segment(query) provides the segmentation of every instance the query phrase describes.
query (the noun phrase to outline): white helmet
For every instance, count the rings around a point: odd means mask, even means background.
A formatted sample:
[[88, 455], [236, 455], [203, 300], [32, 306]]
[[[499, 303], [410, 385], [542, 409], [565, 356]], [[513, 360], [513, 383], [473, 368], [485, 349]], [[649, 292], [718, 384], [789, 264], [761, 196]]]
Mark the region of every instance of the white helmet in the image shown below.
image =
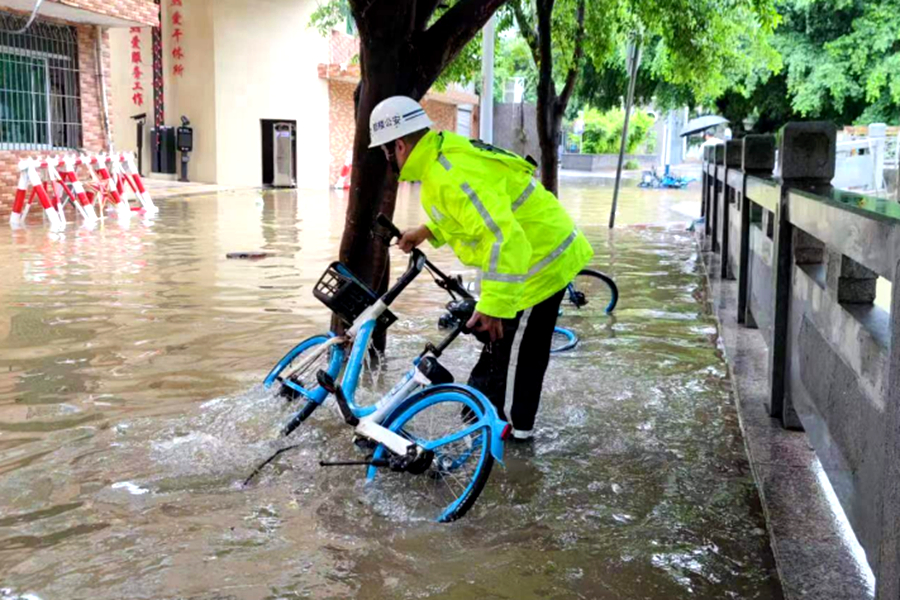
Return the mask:
[[370, 117], [370, 148], [378, 147], [417, 131], [431, 127], [433, 124], [420, 104], [411, 98], [404, 96], [392, 96], [379, 103], [373, 110]]

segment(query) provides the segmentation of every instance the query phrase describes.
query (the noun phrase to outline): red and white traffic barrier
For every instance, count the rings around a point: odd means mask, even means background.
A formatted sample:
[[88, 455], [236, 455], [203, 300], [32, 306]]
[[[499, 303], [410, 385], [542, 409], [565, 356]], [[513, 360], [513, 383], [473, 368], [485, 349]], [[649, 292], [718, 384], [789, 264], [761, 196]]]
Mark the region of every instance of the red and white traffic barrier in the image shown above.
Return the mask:
[[93, 203], [89, 196], [83, 184], [78, 179], [76, 173], [76, 164], [77, 158], [73, 156], [66, 156], [59, 162], [59, 170], [62, 177], [63, 181], [71, 186], [71, 190], [75, 195], [73, 203], [79, 211], [86, 223], [91, 226], [96, 223], [99, 219], [94, 209]]
[[86, 226], [92, 227], [102, 218], [104, 206], [109, 202], [113, 205], [120, 221], [124, 223], [130, 220], [132, 211], [128, 200], [131, 195], [136, 198], [142, 207], [133, 209], [148, 215], [156, 215], [159, 211], [146, 189], [138, 172], [133, 153], [107, 154], [22, 159], [19, 164], [19, 181], [10, 221], [12, 228], [18, 228], [23, 226], [29, 210], [36, 197], [40, 203], [53, 231], [62, 231], [67, 223], [65, 208], [67, 204], [71, 204]]
[[[36, 159], [24, 159], [19, 162], [18, 168], [19, 172], [19, 179], [12, 213], [10, 217], [10, 223], [13, 228], [18, 228], [24, 225], [24, 220], [35, 197], [38, 199], [51, 226], [51, 231], [61, 231], [66, 227], [59, 215], [59, 211], [54, 207], [38, 173], [38, 168], [42, 164]], [[29, 186], [32, 194], [28, 195]]]
[[352, 150], [346, 154], [345, 162], [341, 169], [338, 179], [334, 186], [334, 189], [349, 189], [350, 185], [352, 168]]
[[110, 201], [114, 206], [120, 221], [129, 221], [131, 217], [131, 209], [127, 201], [123, 200], [117, 189], [117, 183], [110, 172], [109, 163], [109, 157], [104, 154], [91, 157], [82, 157], [82, 163], [87, 165], [89, 169], [93, 170], [100, 181], [99, 190], [101, 213], [105, 202]]
[[[120, 155], [113, 154], [109, 156], [109, 160], [112, 167], [112, 171], [118, 185], [120, 194], [124, 199], [123, 191], [130, 190], [138, 200], [145, 212], [149, 214], [157, 214], [159, 211], [158, 207], [154, 204], [142, 181], [138, 171], [135, 157], [133, 153], [124, 153]], [[124, 188], [127, 182], [129, 188]]]

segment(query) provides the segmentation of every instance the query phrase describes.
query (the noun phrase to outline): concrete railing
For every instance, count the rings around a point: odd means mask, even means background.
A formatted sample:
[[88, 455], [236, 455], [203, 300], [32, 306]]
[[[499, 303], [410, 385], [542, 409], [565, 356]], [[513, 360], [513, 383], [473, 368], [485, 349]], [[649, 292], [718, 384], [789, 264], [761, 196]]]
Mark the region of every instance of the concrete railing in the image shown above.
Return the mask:
[[[784, 128], [776, 166], [774, 136], [754, 135], [704, 149], [702, 202], [705, 225], [702, 236], [705, 249], [716, 254], [714, 278], [737, 279], [737, 304], [722, 309], [735, 311], [738, 322], [749, 328], [759, 328], [767, 344], [767, 411], [787, 428], [805, 429], [877, 578], [877, 599], [900, 600], [900, 204], [837, 190], [831, 185], [835, 170], [835, 127], [827, 123], [790, 123]], [[874, 305], [878, 276], [894, 282], [889, 311]]]

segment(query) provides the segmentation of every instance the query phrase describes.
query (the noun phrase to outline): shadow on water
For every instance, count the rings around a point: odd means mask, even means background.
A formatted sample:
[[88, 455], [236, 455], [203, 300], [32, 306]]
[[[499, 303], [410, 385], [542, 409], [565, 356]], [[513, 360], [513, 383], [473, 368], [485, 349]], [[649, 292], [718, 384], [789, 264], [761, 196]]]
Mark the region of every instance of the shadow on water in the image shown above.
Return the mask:
[[[716, 327], [702, 304], [703, 284], [695, 249], [684, 229], [697, 191], [651, 192], [625, 187], [618, 230], [611, 234], [604, 228], [611, 190], [596, 180], [564, 180], [564, 200], [598, 252], [593, 265], [616, 276], [623, 297], [614, 318], [579, 324], [582, 342], [573, 353], [552, 358], [534, 444], [508, 447], [505, 467], [497, 467], [471, 515], [452, 526], [403, 520], [356, 469], [320, 469], [318, 460], [356, 457], [333, 408], [321, 410], [290, 438], [299, 448], [284, 454], [245, 489], [241, 484], [254, 465], [285, 443], [276, 436], [290, 409], [258, 385], [268, 368], [289, 345], [327, 326], [329, 314], [311, 297], [311, 286], [336, 253], [345, 207], [344, 198], [316, 192], [239, 193], [164, 202], [161, 218], [123, 230], [113, 222], [94, 232], [73, 231], [51, 239], [39, 224], [0, 237], [0, 598], [139, 598], [254, 599], [301, 598], [777, 598], [780, 593], [723, 363], [716, 348]], [[423, 277], [397, 304], [382, 381], [392, 382], [427, 340], [437, 337], [435, 325], [444, 296]], [[472, 340], [461, 340], [444, 361], [462, 381], [479, 348]], [[396, 217], [402, 225], [418, 222], [421, 209], [408, 198], [401, 198]], [[227, 251], [263, 250], [272, 256], [258, 261], [225, 260]], [[471, 277], [446, 251], [431, 251], [438, 264]]]

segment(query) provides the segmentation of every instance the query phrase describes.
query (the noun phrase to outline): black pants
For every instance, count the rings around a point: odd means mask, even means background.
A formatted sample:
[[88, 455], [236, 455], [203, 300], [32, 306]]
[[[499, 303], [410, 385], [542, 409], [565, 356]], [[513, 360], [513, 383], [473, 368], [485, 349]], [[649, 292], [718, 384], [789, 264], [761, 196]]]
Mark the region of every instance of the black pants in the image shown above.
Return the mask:
[[524, 311], [518, 313], [515, 318], [503, 320], [504, 335], [502, 339], [485, 345], [478, 361], [470, 375], [468, 384], [485, 394], [497, 409], [500, 416], [505, 420], [508, 408], [513, 428], [519, 431], [532, 431], [539, 404], [544, 376], [549, 361], [552, 338], [562, 298], [565, 292], [565, 288], [546, 300]]

